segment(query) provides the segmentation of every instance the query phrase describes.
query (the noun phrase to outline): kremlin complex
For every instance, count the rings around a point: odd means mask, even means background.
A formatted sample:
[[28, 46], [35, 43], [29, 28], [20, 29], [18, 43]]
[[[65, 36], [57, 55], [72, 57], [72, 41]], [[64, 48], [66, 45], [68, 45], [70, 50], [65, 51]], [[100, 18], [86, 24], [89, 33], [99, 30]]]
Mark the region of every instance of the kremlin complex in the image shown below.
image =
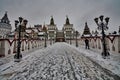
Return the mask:
[[[50, 45], [56, 42], [65, 42], [75, 44], [75, 41], [78, 40], [78, 46], [84, 46], [84, 40], [87, 38], [90, 42], [90, 48], [94, 48], [102, 51], [102, 48], [101, 35], [97, 30], [95, 31], [92, 30], [92, 32], [88, 26], [87, 22], [85, 22], [84, 30], [83, 31], [75, 30], [75, 28], [73, 24], [71, 24], [69, 19], [67, 15], [66, 18], [64, 25], [63, 23], [63, 25], [62, 30], [58, 30], [56, 23], [54, 21], [53, 15], [52, 17], [51, 15], [50, 22], [51, 23], [42, 25], [40, 24], [34, 25], [34, 27], [28, 26], [30, 27], [26, 27], [26, 26], [22, 28], [23, 31], [21, 33], [21, 50], [22, 52], [32, 50], [30, 49], [38, 48], [44, 45], [45, 39], [47, 42], [47, 44], [51, 44]], [[16, 53], [17, 47], [18, 32], [16, 28], [13, 32], [12, 29], [12, 27], [8, 18], [7, 11], [1, 19], [0, 22], [0, 53], [0, 57], [3, 57], [12, 54]], [[112, 53], [120, 53], [120, 27], [118, 33], [108, 34], [107, 34], [105, 39], [106, 41], [107, 50], [108, 50]]]

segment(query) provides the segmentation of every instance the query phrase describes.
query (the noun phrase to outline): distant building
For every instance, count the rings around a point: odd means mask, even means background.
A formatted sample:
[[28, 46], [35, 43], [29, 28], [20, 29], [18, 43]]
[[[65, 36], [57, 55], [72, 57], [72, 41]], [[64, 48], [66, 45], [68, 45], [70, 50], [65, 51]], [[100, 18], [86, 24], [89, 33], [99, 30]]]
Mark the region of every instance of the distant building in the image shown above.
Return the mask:
[[[63, 26], [62, 30], [58, 30], [58, 28], [57, 28], [56, 24], [54, 23], [54, 20], [52, 16], [50, 20], [50, 24], [49, 25], [46, 25], [47, 28], [48, 39], [52, 39], [56, 41], [61, 41], [62, 40], [62, 41], [65, 41], [66, 39], [70, 39], [70, 38], [73, 39], [74, 38], [74, 33], [75, 31], [73, 27], [73, 24], [70, 24], [69, 19], [68, 17], [66, 17], [66, 21], [65, 24]], [[56, 39], [56, 38], [58, 38]], [[61, 34], [62, 34], [62, 35]], [[64, 38], [64, 39], [63, 39]], [[60, 39], [60, 40], [59, 40]]]
[[30, 27], [26, 28], [26, 37], [32, 39], [38, 39], [38, 34], [41, 30], [42, 32], [42, 26], [37, 27], [39, 26], [36, 27], [35, 25], [34, 27]]
[[73, 27], [73, 24], [70, 24], [69, 19], [66, 15], [66, 21], [64, 25], [63, 26], [62, 30], [64, 33], [65, 39], [69, 39], [72, 38], [73, 40], [74, 37], [74, 33], [75, 31]]
[[[66, 41], [68, 39], [74, 39], [75, 33], [75, 31], [73, 27], [73, 24], [70, 24], [69, 19], [66, 15], [65, 25], [64, 23], [62, 30], [58, 30], [57, 26], [54, 22], [53, 16], [51, 16], [50, 22], [51, 23], [42, 25], [38, 24], [33, 26], [35, 27], [30, 27], [26, 28], [24, 38], [34, 39], [38, 39], [43, 40], [45, 36], [43, 35], [45, 35], [44, 28], [46, 28], [46, 32], [47, 38], [48, 40], [61, 41]], [[9, 36], [12, 38], [16, 38], [17, 40], [17, 35], [15, 32], [16, 31], [12, 32]]]
[[58, 31], [56, 24], [55, 25], [54, 20], [52, 16], [51, 17], [50, 23], [51, 24], [47, 25], [47, 29], [48, 39], [52, 39], [55, 40], [57, 31]]
[[1, 20], [0, 21], [0, 38], [6, 38], [9, 33], [10, 33], [12, 28], [10, 22], [8, 18], [7, 12], [5, 12], [5, 13]]
[[38, 24], [33, 26], [40, 32], [41, 30], [42, 32], [42, 25]]
[[65, 42], [65, 37], [63, 36], [65, 36], [62, 30], [60, 31], [61, 30], [57, 31], [56, 35], [56, 39], [55, 42]]

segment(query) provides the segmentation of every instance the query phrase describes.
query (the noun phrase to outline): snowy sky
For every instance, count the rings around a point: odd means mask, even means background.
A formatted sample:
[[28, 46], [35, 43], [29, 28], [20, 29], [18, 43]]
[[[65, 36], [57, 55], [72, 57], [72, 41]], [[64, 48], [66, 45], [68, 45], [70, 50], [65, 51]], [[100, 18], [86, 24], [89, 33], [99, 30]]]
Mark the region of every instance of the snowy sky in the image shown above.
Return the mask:
[[109, 31], [118, 30], [118, 26], [120, 25], [120, 8], [119, 10], [120, 4], [120, 0], [0, 0], [0, 19], [4, 14], [6, 10], [8, 13], [9, 18], [14, 29], [14, 20], [15, 20], [20, 16], [24, 17], [25, 18], [29, 20], [28, 26], [31, 25], [31, 26], [35, 24], [44, 24], [44, 22], [47, 24], [49, 24], [51, 14], [54, 18], [55, 22], [60, 30], [63, 26], [63, 25], [65, 22], [66, 15], [68, 15], [69, 19], [70, 19], [70, 23], [74, 24], [74, 26], [80, 33], [82, 29], [83, 30], [86, 20], [87, 21], [89, 26], [91, 30], [95, 30], [97, 26], [96, 25], [93, 18], [98, 17], [102, 14], [106, 16], [104, 17], [110, 17], [109, 27]]

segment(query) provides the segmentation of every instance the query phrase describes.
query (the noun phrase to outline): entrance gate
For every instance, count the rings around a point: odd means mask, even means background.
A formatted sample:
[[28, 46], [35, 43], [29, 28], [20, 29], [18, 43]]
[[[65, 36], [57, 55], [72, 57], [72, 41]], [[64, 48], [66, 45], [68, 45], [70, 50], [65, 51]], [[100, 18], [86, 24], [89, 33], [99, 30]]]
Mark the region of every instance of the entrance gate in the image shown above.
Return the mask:
[[59, 42], [65, 42], [64, 32], [62, 31], [58, 31], [56, 34], [56, 40], [54, 41]]

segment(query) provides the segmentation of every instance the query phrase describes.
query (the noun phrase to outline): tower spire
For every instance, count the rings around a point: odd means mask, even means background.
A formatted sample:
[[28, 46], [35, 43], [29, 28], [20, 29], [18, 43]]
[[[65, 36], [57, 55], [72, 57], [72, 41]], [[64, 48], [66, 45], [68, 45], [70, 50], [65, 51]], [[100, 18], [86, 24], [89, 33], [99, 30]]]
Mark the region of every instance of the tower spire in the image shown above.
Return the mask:
[[45, 32], [47, 31], [47, 29], [45, 25], [45, 22], [44, 22], [42, 30]]
[[66, 16], [66, 25], [70, 25], [69, 19], [67, 14]]
[[6, 23], [9, 24], [10, 22], [8, 18], [7, 12], [7, 10], [1, 20], [2, 23]]
[[91, 35], [90, 30], [88, 26], [87, 22], [85, 22], [85, 26], [84, 30], [83, 35]]
[[53, 16], [51, 16], [50, 25], [55, 25], [54, 22]]

